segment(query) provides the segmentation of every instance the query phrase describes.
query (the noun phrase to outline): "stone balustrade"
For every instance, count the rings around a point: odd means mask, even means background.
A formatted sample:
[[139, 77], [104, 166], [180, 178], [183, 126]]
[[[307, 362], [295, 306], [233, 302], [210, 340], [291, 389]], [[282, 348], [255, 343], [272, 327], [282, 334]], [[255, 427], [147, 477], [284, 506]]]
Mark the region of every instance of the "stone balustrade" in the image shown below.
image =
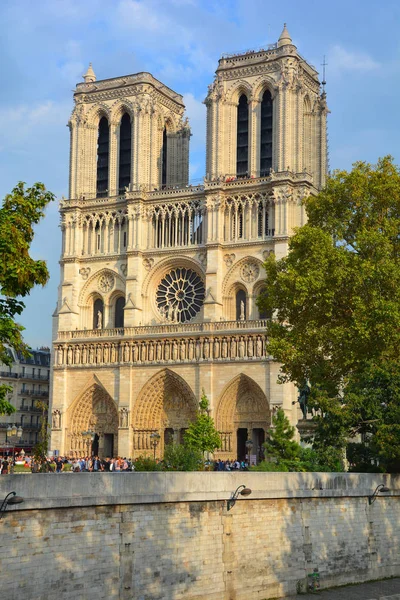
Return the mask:
[[152, 336], [156, 334], [173, 335], [182, 333], [185, 334], [199, 332], [214, 332], [244, 330], [250, 331], [262, 329], [266, 329], [267, 323], [267, 319], [259, 319], [255, 320], [222, 321], [210, 322], [186, 323], [161, 323], [157, 325], [140, 326], [121, 328], [106, 328], [87, 330], [58, 331], [58, 340], [98, 338], [128, 337], [139, 336]]

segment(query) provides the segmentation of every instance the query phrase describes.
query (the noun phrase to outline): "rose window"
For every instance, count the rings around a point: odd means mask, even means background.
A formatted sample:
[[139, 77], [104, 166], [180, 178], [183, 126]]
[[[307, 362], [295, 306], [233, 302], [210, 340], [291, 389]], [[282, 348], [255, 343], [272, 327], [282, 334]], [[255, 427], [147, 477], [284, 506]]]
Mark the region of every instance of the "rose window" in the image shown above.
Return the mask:
[[190, 269], [182, 268], [176, 268], [169, 272], [161, 281], [157, 289], [156, 296], [157, 307], [162, 317], [171, 322], [179, 322], [183, 323], [189, 321], [194, 318], [199, 311], [203, 303], [205, 295], [205, 290], [203, 281], [196, 272]]
[[102, 292], [106, 293], [110, 291], [113, 288], [114, 284], [114, 277], [111, 273], [107, 273], [100, 276], [98, 282], [99, 288]]

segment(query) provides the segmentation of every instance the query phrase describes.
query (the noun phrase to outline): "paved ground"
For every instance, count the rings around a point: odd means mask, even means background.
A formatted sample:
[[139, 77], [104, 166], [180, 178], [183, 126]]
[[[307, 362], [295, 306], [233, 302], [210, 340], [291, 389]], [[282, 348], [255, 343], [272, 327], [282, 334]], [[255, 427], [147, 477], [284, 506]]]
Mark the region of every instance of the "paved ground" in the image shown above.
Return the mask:
[[291, 596], [289, 600], [314, 600], [400, 600], [400, 578], [395, 578], [376, 582], [344, 587], [317, 592], [311, 594], [299, 595], [295, 597]]

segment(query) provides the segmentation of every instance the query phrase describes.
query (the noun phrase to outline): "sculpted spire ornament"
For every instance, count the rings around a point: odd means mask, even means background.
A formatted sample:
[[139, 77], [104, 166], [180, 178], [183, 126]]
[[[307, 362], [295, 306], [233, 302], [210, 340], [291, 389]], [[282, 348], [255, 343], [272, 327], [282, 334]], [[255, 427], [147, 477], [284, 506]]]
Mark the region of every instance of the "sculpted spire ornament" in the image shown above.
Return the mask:
[[92, 67], [92, 63], [90, 61], [87, 71], [83, 76], [84, 82], [87, 83], [92, 83], [96, 81], [96, 76]]

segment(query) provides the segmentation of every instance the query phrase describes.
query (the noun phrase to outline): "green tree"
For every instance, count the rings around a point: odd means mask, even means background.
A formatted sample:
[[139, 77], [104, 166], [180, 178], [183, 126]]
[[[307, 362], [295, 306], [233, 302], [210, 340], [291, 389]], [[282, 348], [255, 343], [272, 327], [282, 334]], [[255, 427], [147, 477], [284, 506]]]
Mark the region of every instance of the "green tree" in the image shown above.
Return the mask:
[[38, 441], [33, 449], [34, 460], [38, 467], [38, 472], [45, 472], [49, 471], [49, 464], [47, 459], [49, 439], [50, 437], [50, 427], [48, 423], [47, 413], [48, 411], [48, 404], [38, 399], [35, 403], [36, 408], [41, 409], [40, 426], [38, 437]]
[[400, 171], [387, 156], [374, 167], [365, 163], [356, 163], [351, 172], [337, 171], [328, 181], [325, 189], [318, 196], [305, 199], [308, 222], [290, 239], [288, 256], [278, 261], [272, 255], [266, 262], [267, 286], [259, 301], [260, 307], [273, 312], [274, 318], [268, 325], [268, 350], [282, 365], [281, 379], [299, 384], [306, 378], [320, 389], [338, 393], [349, 374], [361, 369], [372, 360], [379, 361], [397, 357], [400, 338], [400, 236]]
[[189, 426], [185, 433], [184, 440], [186, 446], [191, 449], [198, 449], [204, 457], [204, 453], [212, 453], [221, 446], [221, 439], [215, 427], [214, 420], [209, 414], [209, 401], [203, 389], [196, 420], [188, 425]]
[[396, 422], [399, 402], [397, 392], [392, 394], [385, 411], [381, 405], [379, 380], [392, 390], [397, 389], [396, 373], [399, 369], [400, 313], [400, 171], [390, 157], [385, 157], [375, 166], [360, 162], [355, 164], [351, 172], [337, 171], [328, 181], [325, 189], [318, 196], [305, 199], [308, 223], [296, 231], [289, 243], [289, 255], [279, 261], [270, 256], [266, 263], [267, 278], [265, 291], [259, 299], [261, 309], [272, 311], [274, 317], [268, 325], [268, 350], [282, 365], [280, 380], [293, 382], [299, 386], [307, 378], [311, 383], [310, 408], [316, 411], [317, 428], [312, 446], [320, 452], [333, 453], [336, 461], [347, 442], [348, 437], [360, 433], [373, 437], [372, 446], [378, 454], [394, 464], [398, 459], [394, 446], [400, 436]]
[[290, 423], [283, 410], [279, 408], [274, 415], [272, 421], [272, 427], [267, 434], [267, 438], [264, 444], [264, 448], [266, 459], [254, 468], [254, 470], [261, 471], [295, 471], [299, 472], [310, 471], [342, 471], [341, 461], [337, 459], [336, 455], [326, 454], [310, 448], [304, 448], [294, 439], [295, 435], [295, 428]]
[[300, 452], [300, 446], [294, 439], [295, 433], [295, 429], [290, 423], [283, 410], [280, 407], [275, 413], [272, 419], [272, 428], [268, 431], [266, 440], [263, 445], [265, 454], [268, 459], [273, 458], [277, 460], [281, 459], [294, 460], [298, 459]]
[[[54, 199], [54, 195], [46, 190], [43, 184], [37, 183], [25, 190], [25, 183], [21, 182], [5, 198], [0, 209], [0, 362], [6, 365], [11, 365], [12, 359], [7, 349], [11, 347], [27, 356], [29, 351], [22, 338], [22, 332], [24, 328], [15, 321], [16, 316], [21, 314], [24, 308], [24, 303], [19, 299], [28, 295], [33, 287], [38, 284], [45, 285], [48, 279], [49, 275], [45, 262], [40, 260], [33, 260], [29, 254], [30, 245], [33, 239], [34, 231], [33, 226], [38, 223], [44, 214], [44, 210], [47, 204]], [[16, 410], [6, 399], [7, 393], [12, 389], [8, 386], [0, 385], [0, 414], [10, 414]]]

